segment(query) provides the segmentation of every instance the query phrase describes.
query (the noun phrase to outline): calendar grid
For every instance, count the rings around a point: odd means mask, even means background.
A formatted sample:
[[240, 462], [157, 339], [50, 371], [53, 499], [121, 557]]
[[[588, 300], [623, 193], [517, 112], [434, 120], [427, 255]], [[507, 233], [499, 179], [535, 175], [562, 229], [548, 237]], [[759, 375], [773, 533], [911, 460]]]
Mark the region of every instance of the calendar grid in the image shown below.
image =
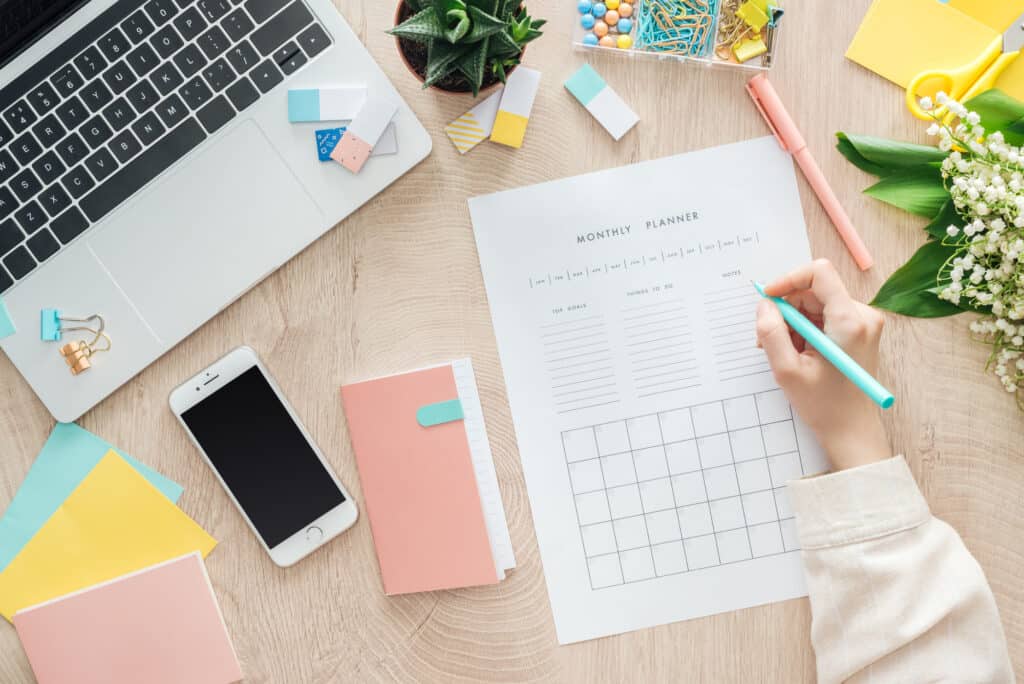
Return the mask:
[[566, 430], [561, 435], [583, 553], [592, 590], [798, 551], [794, 520], [785, 490], [785, 481], [803, 476], [804, 470], [790, 406], [778, 389]]

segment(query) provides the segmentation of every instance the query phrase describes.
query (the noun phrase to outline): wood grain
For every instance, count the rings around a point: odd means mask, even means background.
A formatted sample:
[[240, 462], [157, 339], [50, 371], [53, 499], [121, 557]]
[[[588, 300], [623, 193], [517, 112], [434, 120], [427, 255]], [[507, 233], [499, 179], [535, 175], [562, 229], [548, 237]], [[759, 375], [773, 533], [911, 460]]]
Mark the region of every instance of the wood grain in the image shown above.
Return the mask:
[[[426, 161], [82, 418], [81, 424], [185, 485], [181, 506], [221, 542], [207, 565], [249, 682], [525, 681], [813, 681], [808, 602], [799, 600], [651, 629], [567, 647], [558, 648], [465, 199], [471, 196], [768, 134], [745, 94], [740, 73], [595, 55], [591, 62], [642, 117], [640, 127], [615, 144], [560, 85], [585, 59], [570, 47], [575, 1], [530, 0], [531, 13], [549, 19], [545, 37], [530, 47], [527, 63], [545, 73], [523, 150], [485, 144], [461, 158], [443, 134], [443, 126], [469, 108], [471, 99], [420, 91], [386, 35], [396, 0], [338, 0], [336, 4], [434, 136], [435, 151]], [[182, 433], [167, 407], [166, 396], [182, 379], [243, 342], [258, 350], [337, 471], [363, 504], [338, 392], [340, 384], [464, 356], [474, 360], [519, 567], [498, 587], [384, 598], [367, 520], [289, 571], [272, 565]], [[994, 380], [982, 372], [986, 350], [968, 339], [966, 317], [927, 322], [892, 317], [886, 329], [883, 378], [901, 399], [887, 418], [894, 448], [906, 454], [935, 513], [957, 527], [992, 581], [1016, 668], [1024, 671], [1024, 599], [1019, 574], [1024, 558], [1020, 521], [1024, 513], [1024, 419]], [[921, 222], [859, 194], [871, 179], [843, 160], [832, 145], [837, 130], [909, 139], [923, 139], [922, 126], [904, 111], [900, 90], [842, 58], [870, 0], [842, 2], [789, 0], [773, 80], [838, 194], [876, 256], [877, 268], [860, 275], [802, 177], [799, 185], [813, 251], [836, 262], [855, 295], [867, 299], [922, 241]], [[0, 507], [7, 505], [54, 423], [5, 356], [0, 359]], [[0, 681], [29, 682], [32, 676], [13, 629], [0, 627]], [[629, 197], [579, 197], [594, 208]]]

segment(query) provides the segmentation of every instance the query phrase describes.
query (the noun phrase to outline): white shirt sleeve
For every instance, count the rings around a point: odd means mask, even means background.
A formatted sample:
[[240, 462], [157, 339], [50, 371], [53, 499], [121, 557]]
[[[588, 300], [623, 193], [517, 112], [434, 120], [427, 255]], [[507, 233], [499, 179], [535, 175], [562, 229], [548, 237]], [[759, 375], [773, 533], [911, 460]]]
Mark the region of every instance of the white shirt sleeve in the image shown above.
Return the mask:
[[789, 487], [800, 538], [812, 612], [812, 639], [820, 682], [1014, 682], [1004, 633], [992, 592], [981, 569], [952, 527], [933, 517], [903, 458], [895, 458], [831, 474], [790, 482]]

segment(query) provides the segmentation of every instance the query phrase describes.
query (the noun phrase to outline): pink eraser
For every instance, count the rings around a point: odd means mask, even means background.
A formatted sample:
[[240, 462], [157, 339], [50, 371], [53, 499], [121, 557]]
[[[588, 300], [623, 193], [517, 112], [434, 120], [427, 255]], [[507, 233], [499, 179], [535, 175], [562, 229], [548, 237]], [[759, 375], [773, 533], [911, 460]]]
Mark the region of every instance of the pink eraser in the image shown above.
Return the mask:
[[372, 152], [373, 146], [347, 130], [330, 155], [333, 160], [339, 163], [353, 173], [358, 173], [366, 162]]

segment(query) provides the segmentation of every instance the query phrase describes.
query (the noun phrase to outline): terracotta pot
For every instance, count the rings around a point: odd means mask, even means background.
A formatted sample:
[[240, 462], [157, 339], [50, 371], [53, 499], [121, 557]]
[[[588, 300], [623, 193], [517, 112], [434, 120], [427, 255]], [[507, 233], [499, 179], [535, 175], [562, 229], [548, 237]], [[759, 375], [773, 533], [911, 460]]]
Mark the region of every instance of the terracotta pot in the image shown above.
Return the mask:
[[[413, 76], [423, 84], [425, 77], [418, 72], [406, 53], [405, 44], [415, 44], [395, 35], [396, 47], [404, 64]], [[437, 92], [453, 94], [460, 94], [473, 93], [469, 83], [463, 80], [464, 88], [458, 89], [442, 87], [436, 84], [428, 87]], [[411, 15], [404, 0], [399, 0], [396, 10], [394, 21], [395, 27]], [[479, 90], [480, 96], [501, 84], [500, 80], [496, 79], [491, 83], [487, 83], [487, 75], [485, 75], [484, 83]], [[506, 71], [506, 75], [512, 73], [518, 66], [518, 64]], [[521, 53], [525, 53], [525, 45]]]

